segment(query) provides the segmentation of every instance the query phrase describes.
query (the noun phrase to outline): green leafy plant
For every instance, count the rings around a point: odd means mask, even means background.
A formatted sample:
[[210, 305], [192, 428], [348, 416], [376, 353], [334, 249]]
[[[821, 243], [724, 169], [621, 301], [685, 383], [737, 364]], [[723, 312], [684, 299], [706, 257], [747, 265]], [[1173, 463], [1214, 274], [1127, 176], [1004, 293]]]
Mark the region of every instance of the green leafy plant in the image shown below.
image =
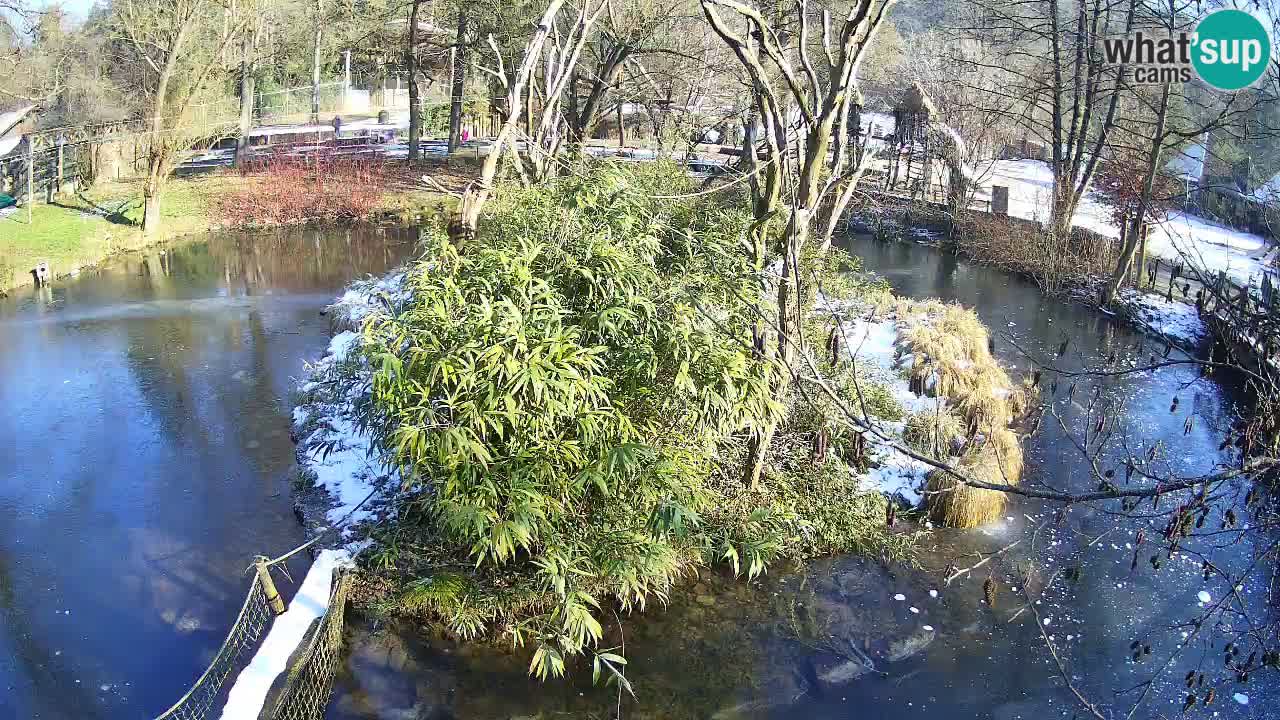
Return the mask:
[[[733, 335], [746, 336], [750, 318], [743, 299], [756, 287], [734, 247], [742, 216], [686, 202], [657, 203], [651, 196], [672, 191], [671, 167], [631, 172], [605, 165], [586, 179], [569, 178], [510, 194], [485, 220], [476, 246], [456, 249], [439, 230], [429, 233], [427, 258], [412, 273], [413, 300], [403, 312], [366, 328], [366, 355], [375, 369], [370, 426], [394, 455], [410, 485], [429, 489], [430, 501], [408, 509], [426, 515], [442, 543], [468, 559], [480, 577], [514, 568], [535, 579], [542, 596], [537, 613], [506, 624], [516, 643], [536, 639], [531, 672], [540, 677], [563, 674], [565, 658], [597, 644], [601, 634], [596, 615], [605, 596], [627, 608], [665, 597], [674, 583], [700, 557], [707, 540], [700, 519], [712, 497], [705, 486], [721, 444], [755, 418], [780, 411], [758, 366]], [[428, 608], [466, 637], [497, 618], [473, 595], [430, 577], [419, 581], [405, 603]], [[754, 575], [774, 553], [765, 538], [737, 547]]]

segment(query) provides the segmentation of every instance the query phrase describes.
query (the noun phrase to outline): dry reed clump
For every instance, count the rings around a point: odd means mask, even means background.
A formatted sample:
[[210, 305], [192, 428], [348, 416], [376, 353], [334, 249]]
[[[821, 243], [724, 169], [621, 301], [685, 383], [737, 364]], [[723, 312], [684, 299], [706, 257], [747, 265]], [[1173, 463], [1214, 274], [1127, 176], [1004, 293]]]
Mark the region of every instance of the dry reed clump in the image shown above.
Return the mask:
[[903, 434], [903, 440], [911, 449], [939, 460], [949, 459], [955, 451], [961, 449], [967, 438], [967, 432], [963, 420], [949, 408], [944, 408], [937, 411], [925, 411], [912, 414], [905, 419]]
[[[947, 446], [938, 448], [949, 452], [961, 436], [963, 450], [957, 464], [960, 471], [973, 479], [996, 485], [1013, 485], [1020, 481], [1023, 455], [1017, 437], [1008, 426], [1026, 411], [1027, 400], [1025, 390], [1013, 382], [989, 351], [989, 333], [971, 310], [935, 301], [920, 303], [900, 300], [895, 308], [903, 351], [914, 355], [910, 371], [913, 388], [948, 400], [949, 420], [917, 420], [912, 435], [925, 438], [932, 449], [934, 437], [947, 437]], [[970, 488], [945, 471], [934, 471], [930, 476], [926, 490], [928, 511], [934, 520], [953, 527], [974, 527], [994, 520], [1003, 510], [1007, 495], [1001, 491]]]
[[[971, 487], [963, 484], [947, 471], [937, 470], [929, 475], [926, 487], [927, 503], [931, 520], [947, 526], [965, 528], [975, 527], [995, 521], [1003, 512], [1008, 496], [1007, 492]], [[957, 464], [957, 469], [971, 479], [997, 486], [1010, 486], [1018, 484], [1023, 468], [1023, 454], [1016, 434], [1006, 428], [996, 431], [977, 448], [966, 453]]]
[[1095, 233], [1076, 228], [1065, 238], [1056, 237], [1053, 233], [1033, 222], [977, 213], [968, 215], [957, 222], [953, 235], [958, 249], [973, 260], [1032, 277], [1047, 293], [1061, 292], [1070, 285], [1087, 282], [1090, 278], [1109, 273], [1115, 262], [1116, 243]]

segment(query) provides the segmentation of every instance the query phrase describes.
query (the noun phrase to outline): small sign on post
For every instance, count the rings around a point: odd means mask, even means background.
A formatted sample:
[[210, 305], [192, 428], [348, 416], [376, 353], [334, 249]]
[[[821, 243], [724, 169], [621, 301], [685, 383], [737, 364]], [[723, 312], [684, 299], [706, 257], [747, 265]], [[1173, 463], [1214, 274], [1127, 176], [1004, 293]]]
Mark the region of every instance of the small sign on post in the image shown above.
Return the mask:
[[991, 197], [991, 210], [992, 214], [1000, 216], [1007, 216], [1009, 212], [1009, 188], [1006, 186], [993, 185]]

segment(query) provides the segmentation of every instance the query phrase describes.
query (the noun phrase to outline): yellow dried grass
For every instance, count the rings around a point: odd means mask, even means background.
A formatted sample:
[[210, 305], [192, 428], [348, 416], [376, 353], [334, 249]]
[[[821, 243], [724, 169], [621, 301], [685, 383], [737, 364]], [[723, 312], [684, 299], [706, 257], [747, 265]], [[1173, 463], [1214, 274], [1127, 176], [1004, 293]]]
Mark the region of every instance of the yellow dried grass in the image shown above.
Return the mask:
[[[1013, 382], [989, 351], [989, 333], [973, 311], [935, 301], [916, 302], [899, 299], [894, 309], [905, 351], [915, 354], [910, 375], [917, 385], [946, 400], [970, 436], [985, 437], [957, 461], [959, 471], [976, 480], [997, 485], [1018, 484], [1023, 468], [1023, 455], [1017, 436], [1007, 428], [1026, 411], [1027, 402], [1026, 389]], [[946, 472], [936, 471], [929, 476], [926, 501], [932, 519], [952, 527], [973, 527], [995, 520], [1003, 510], [1007, 498], [1005, 492], [968, 487]]]

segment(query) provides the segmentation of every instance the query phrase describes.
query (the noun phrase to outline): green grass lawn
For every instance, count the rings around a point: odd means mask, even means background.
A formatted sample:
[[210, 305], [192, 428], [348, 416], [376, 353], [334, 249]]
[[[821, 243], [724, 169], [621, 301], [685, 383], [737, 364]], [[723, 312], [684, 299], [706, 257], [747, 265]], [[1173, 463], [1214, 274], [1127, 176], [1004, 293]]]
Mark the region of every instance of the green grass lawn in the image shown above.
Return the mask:
[[[48, 262], [55, 277], [95, 264], [115, 253], [137, 249], [178, 236], [205, 231], [220, 218], [213, 199], [234, 190], [271, 193], [270, 179], [245, 177], [237, 173], [221, 172], [195, 177], [170, 179], [162, 201], [162, 228], [156, 237], [144, 238], [141, 232], [142, 206], [141, 181], [100, 184], [87, 191], [57, 200], [54, 204], [36, 203], [30, 224], [24, 207], [0, 220], [0, 293], [31, 282], [30, 270], [41, 262]], [[448, 212], [456, 203], [456, 198], [417, 185], [415, 169], [391, 183], [375, 214], [382, 218], [393, 218], [406, 225], [433, 215]], [[431, 172], [441, 184], [458, 192], [469, 182], [471, 175], [437, 167]]]
[[41, 262], [48, 262], [53, 275], [62, 275], [98, 262], [114, 253], [142, 247], [152, 242], [204, 229], [209, 223], [207, 197], [218, 181], [210, 179], [172, 179], [162, 202], [162, 231], [156, 238], [144, 238], [141, 233], [142, 197], [140, 182], [104, 184], [74, 196], [64, 197], [51, 204], [37, 203], [32, 210], [32, 220], [28, 224], [26, 208], [0, 219], [0, 292], [30, 282], [29, 271]]

